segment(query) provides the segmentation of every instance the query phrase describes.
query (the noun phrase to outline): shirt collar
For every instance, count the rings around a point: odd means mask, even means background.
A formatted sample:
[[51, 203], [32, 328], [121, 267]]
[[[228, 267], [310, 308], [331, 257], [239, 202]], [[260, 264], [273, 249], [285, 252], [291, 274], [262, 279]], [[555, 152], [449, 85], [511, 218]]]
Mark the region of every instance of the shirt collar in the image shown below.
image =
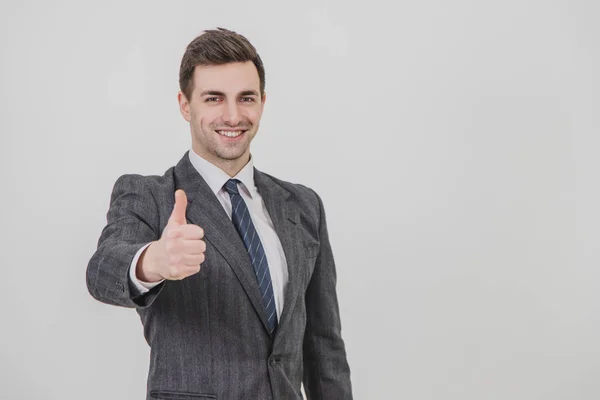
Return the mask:
[[[188, 153], [190, 162], [206, 182], [216, 196], [228, 180], [232, 179], [228, 174], [218, 167], [203, 158], [190, 149]], [[232, 178], [237, 179], [241, 182], [241, 185], [249, 196], [253, 199], [256, 189], [254, 181], [253, 161], [251, 154], [247, 164]]]

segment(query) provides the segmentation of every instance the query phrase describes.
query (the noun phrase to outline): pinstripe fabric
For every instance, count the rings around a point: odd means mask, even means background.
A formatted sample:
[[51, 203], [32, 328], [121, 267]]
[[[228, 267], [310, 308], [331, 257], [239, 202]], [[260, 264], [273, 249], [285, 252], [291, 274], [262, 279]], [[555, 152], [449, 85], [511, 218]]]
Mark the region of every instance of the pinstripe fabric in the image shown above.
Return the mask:
[[[289, 278], [285, 292], [285, 304], [278, 314], [277, 329], [270, 335], [257, 281], [245, 246], [231, 219], [212, 189], [194, 167], [186, 152], [178, 164], [160, 176], [122, 175], [114, 184], [105, 226], [98, 241], [98, 247], [90, 259], [86, 273], [86, 284], [91, 295], [103, 303], [136, 309], [139, 315], [150, 351], [146, 399], [301, 400], [300, 388], [303, 381], [307, 397], [312, 400], [352, 400], [352, 393], [349, 368], [346, 357], [336, 291], [336, 267], [329, 239], [323, 203], [315, 192], [303, 185], [286, 182], [254, 168], [254, 180], [285, 253]], [[174, 206], [174, 192], [183, 189], [188, 197], [186, 220], [203, 228], [206, 246], [205, 259], [200, 272], [182, 280], [164, 281], [146, 293], [139, 294], [129, 280], [128, 271], [135, 255], [144, 244], [159, 240]], [[269, 259], [270, 278], [274, 278], [274, 263]], [[265, 250], [268, 245], [261, 236]]]
[[232, 220], [235, 227], [242, 238], [242, 240], [249, 254], [252, 266], [256, 276], [261, 296], [262, 302], [264, 306], [270, 332], [273, 332], [276, 327], [278, 322], [271, 277], [265, 252], [250, 215], [247, 206], [239, 193], [237, 185], [240, 181], [236, 179], [230, 179], [225, 183], [224, 188], [230, 196], [232, 204]]

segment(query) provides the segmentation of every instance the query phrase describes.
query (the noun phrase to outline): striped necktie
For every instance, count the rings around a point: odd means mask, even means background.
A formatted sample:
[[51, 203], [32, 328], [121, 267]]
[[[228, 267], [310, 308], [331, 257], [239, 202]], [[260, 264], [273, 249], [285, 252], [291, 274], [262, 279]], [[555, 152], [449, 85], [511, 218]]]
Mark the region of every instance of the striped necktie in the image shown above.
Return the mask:
[[240, 194], [237, 185], [240, 181], [236, 179], [230, 179], [225, 183], [224, 188], [230, 195], [232, 206], [232, 222], [240, 235], [245, 246], [249, 254], [252, 266], [254, 270], [265, 310], [267, 318], [269, 331], [272, 333], [278, 324], [273, 288], [267, 260], [264, 249], [251, 218], [246, 204]]

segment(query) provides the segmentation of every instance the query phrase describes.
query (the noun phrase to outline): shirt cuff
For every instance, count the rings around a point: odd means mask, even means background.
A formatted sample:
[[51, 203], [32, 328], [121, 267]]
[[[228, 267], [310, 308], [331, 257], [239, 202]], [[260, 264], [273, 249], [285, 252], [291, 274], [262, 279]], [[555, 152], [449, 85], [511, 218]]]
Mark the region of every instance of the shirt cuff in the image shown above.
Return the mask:
[[129, 277], [131, 282], [140, 293], [141, 294], [147, 293], [151, 289], [159, 284], [164, 281], [164, 279], [160, 281], [151, 283], [142, 281], [137, 278], [135, 273], [138, 260], [143, 252], [152, 242], [145, 245], [141, 248], [138, 251], [135, 255], [129, 269]]

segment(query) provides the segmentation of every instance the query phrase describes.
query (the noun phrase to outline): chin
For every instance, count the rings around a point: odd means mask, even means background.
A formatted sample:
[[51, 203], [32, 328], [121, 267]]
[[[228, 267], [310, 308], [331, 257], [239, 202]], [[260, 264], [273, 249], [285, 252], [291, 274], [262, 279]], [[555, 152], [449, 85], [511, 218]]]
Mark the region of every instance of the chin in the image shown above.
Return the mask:
[[221, 152], [217, 154], [218, 157], [222, 159], [231, 161], [236, 160], [244, 156], [245, 152], [237, 153], [233, 153]]

